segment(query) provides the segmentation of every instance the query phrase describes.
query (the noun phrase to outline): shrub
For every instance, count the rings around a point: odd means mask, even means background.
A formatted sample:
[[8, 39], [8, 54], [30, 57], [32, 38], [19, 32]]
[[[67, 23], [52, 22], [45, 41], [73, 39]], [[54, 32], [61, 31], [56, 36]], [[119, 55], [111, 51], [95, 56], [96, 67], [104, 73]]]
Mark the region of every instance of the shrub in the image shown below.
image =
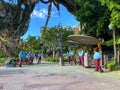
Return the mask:
[[109, 62], [107, 65], [107, 69], [109, 69], [111, 71], [116, 70], [120, 70], [120, 65], [118, 65], [113, 61]]
[[18, 62], [18, 58], [12, 58], [12, 60], [11, 58], [12, 62]]
[[115, 70], [120, 70], [120, 65], [116, 65], [115, 68]]
[[4, 56], [4, 52], [0, 50], [0, 58], [3, 58]]
[[4, 58], [0, 58], [0, 63], [3, 64], [4, 64], [6, 60]]
[[2, 65], [3, 66], [7, 60], [7, 58], [0, 58], [0, 67]]
[[58, 62], [59, 60], [59, 58], [58, 57], [52, 58], [54, 57], [48, 57], [44, 59], [45, 61], [54, 62]]
[[3, 64], [7, 61], [10, 60], [13, 62], [17, 62], [19, 60], [16, 58], [0, 58], [0, 63]]
[[68, 56], [65, 56], [64, 58], [64, 62], [68, 62]]

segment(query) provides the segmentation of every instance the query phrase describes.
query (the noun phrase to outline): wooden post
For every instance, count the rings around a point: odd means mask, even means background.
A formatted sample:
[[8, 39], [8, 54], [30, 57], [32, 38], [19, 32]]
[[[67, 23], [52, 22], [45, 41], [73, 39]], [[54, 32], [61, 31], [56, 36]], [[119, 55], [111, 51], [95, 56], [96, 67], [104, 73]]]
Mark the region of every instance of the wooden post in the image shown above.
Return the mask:
[[117, 64], [120, 65], [120, 52], [118, 48], [117, 53]]
[[98, 43], [97, 43], [99, 51], [100, 55], [101, 53], [101, 58], [100, 62], [101, 68], [102, 66], [102, 51], [101, 42], [100, 42]]

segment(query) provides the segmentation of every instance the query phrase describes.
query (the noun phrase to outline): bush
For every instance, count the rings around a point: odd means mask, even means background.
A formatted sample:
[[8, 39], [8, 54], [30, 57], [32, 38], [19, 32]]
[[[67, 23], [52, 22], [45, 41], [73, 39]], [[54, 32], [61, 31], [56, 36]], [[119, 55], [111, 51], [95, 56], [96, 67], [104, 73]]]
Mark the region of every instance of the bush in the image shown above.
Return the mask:
[[68, 62], [68, 56], [65, 56], [64, 58], [64, 62]]
[[116, 70], [120, 70], [120, 65], [118, 65], [113, 61], [109, 62], [107, 65], [107, 69], [109, 69], [111, 71]]
[[[48, 57], [43, 59], [46, 61], [53, 62], [59, 62], [59, 57], [55, 57], [55, 58], [52, 57]], [[64, 56], [64, 62], [68, 62], [68, 57], [66, 56]]]
[[0, 58], [0, 63], [3, 64], [4, 64], [6, 60], [4, 59], [6, 58]]
[[116, 65], [115, 68], [115, 70], [120, 70], [120, 65]]
[[107, 69], [111, 70], [110, 71], [114, 70], [116, 65], [114, 61], [110, 61], [107, 65]]
[[6, 61], [11, 60], [13, 62], [17, 62], [19, 60], [16, 58], [0, 58], [0, 62], [1, 64], [5, 64]]
[[8, 59], [6, 58], [0, 58], [0, 66], [3, 66]]
[[4, 52], [0, 50], [0, 58], [3, 58], [4, 56]]
[[59, 61], [58, 57], [52, 58], [54, 57], [48, 57], [44, 59], [45, 61], [54, 62], [58, 62]]
[[18, 62], [18, 58], [12, 58], [11, 61], [14, 62]]

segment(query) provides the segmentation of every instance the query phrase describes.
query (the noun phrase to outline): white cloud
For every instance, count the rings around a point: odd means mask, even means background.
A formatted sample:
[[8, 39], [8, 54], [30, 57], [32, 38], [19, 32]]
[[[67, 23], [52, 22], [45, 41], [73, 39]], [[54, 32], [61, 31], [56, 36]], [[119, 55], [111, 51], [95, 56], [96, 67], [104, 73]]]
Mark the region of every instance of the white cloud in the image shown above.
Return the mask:
[[[31, 18], [43, 18], [43, 19], [47, 17], [48, 13], [48, 10], [46, 9], [40, 9], [42, 10], [37, 11], [39, 10], [34, 10], [32, 14], [31, 13]], [[58, 17], [58, 13], [56, 11], [52, 10], [51, 13], [51, 17]]]
[[41, 18], [45, 18], [47, 15], [47, 9], [41, 9], [40, 11], [34, 10], [32, 14], [31, 13], [31, 18], [37, 18], [35, 17]]

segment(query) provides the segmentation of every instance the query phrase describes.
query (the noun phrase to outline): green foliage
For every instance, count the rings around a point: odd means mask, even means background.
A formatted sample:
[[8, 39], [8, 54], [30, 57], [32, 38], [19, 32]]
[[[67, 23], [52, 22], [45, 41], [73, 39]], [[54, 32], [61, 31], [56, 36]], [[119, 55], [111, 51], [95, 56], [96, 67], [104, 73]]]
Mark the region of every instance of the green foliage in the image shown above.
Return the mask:
[[18, 56], [16, 59], [15, 57], [10, 59], [12, 62], [18, 62], [19, 60]]
[[6, 59], [4, 58], [0, 58], [0, 63], [3, 64], [5, 63]]
[[54, 57], [47, 57], [43, 60], [51, 62], [59, 62], [59, 58], [58, 57], [52, 58]]
[[[58, 28], [56, 27], [52, 27], [54, 28], [48, 28], [44, 30], [41, 30], [41, 36], [40, 41], [44, 43], [43, 48], [44, 50], [48, 49], [55, 50], [55, 52], [58, 48], [58, 43], [59, 35], [58, 37], [59, 33]], [[69, 47], [67, 45], [69, 44], [66, 42], [68, 38], [67, 39], [68, 35], [73, 34], [73, 30], [66, 30], [61, 28], [60, 30], [62, 31], [62, 39], [63, 47], [67, 47], [65, 46]]]
[[5, 56], [3, 51], [0, 50], [0, 58], [3, 58]]
[[107, 64], [107, 69], [111, 70], [110, 71], [114, 70], [116, 65], [114, 61], [112, 61]]
[[14, 49], [14, 55], [11, 56], [17, 58], [18, 58], [19, 50], [18, 49]]
[[18, 57], [16, 58], [17, 57], [9, 58], [10, 57], [7, 58], [3, 57], [5, 58], [0, 58], [0, 63], [4, 64], [7, 60], [11, 60], [13, 62], [17, 62], [18, 61]]
[[108, 41], [106, 41], [105, 40], [104, 45], [109, 46], [113, 46], [113, 39], [112, 39]]
[[100, 0], [77, 0], [78, 3], [81, 8], [74, 13], [74, 14], [76, 17], [78, 21], [80, 21], [81, 24], [85, 24], [83, 23], [87, 24], [85, 26], [84, 31], [83, 33], [87, 35], [90, 35], [96, 37], [101, 37], [105, 39], [103, 40], [108, 40], [111, 38], [108, 36], [113, 34], [110, 32], [108, 32], [108, 28], [110, 15], [110, 12], [106, 6], [102, 6], [100, 2], [98, 1]]
[[115, 70], [120, 70], [120, 65], [116, 65], [115, 68]]
[[27, 39], [22, 41], [21, 41], [20, 45], [21, 43], [22, 49], [23, 51], [34, 52], [32, 53], [37, 53], [41, 52], [41, 46], [40, 45], [41, 41], [40, 43], [40, 38], [37, 39], [35, 36], [31, 36], [29, 35]]
[[68, 56], [66, 56], [68, 55], [64, 56], [64, 62], [68, 62]]
[[111, 71], [116, 70], [120, 70], [120, 65], [118, 65], [114, 62], [116, 61], [112, 61], [107, 64], [107, 69], [109, 69]]
[[120, 45], [120, 38], [118, 38], [117, 43], [118, 44]]
[[110, 14], [111, 17], [110, 20], [111, 24], [112, 24], [118, 28], [120, 28], [120, 0], [98, 0], [103, 4], [101, 5], [106, 5], [111, 12], [111, 16]]
[[[59, 57], [54, 57], [56, 58], [51, 57], [47, 57], [43, 60], [51, 62], [59, 62]], [[66, 55], [64, 58], [64, 62], [68, 62], [68, 57]]]
[[55, 47], [57, 44], [57, 36], [58, 32], [57, 28], [51, 28], [47, 29], [41, 32], [42, 33], [41, 37], [41, 41], [44, 42], [44, 45], [51, 48]]

